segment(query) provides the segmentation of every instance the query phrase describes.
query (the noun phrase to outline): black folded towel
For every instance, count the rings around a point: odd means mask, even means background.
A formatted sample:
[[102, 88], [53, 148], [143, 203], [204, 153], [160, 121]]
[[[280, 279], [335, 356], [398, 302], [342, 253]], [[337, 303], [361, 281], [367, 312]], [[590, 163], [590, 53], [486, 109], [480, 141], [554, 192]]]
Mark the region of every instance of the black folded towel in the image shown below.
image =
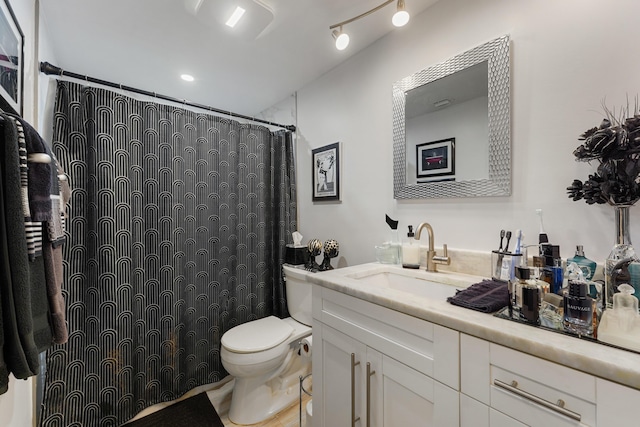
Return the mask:
[[499, 310], [505, 307], [509, 304], [509, 296], [507, 282], [492, 280], [483, 280], [483, 281], [472, 285], [465, 289], [457, 291], [455, 295], [447, 299], [448, 302], [455, 305], [487, 313], [491, 313]]

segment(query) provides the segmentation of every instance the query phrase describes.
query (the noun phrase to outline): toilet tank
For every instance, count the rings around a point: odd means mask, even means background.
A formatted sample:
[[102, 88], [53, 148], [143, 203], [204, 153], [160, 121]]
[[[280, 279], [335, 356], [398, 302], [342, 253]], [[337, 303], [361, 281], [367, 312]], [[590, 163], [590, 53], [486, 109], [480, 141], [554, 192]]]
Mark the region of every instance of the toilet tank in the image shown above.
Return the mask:
[[312, 326], [312, 285], [306, 279], [310, 273], [302, 268], [298, 268], [284, 264], [283, 268], [286, 282], [286, 288], [287, 308], [292, 318], [299, 322], [308, 326]]

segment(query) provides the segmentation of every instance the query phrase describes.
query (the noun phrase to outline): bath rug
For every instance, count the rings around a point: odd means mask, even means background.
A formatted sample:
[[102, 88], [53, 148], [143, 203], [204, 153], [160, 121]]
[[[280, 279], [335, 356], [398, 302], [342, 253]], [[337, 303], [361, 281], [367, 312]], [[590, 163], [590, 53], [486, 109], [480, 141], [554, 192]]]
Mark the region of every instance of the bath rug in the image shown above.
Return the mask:
[[177, 427], [181, 426], [196, 427], [225, 427], [205, 392], [197, 395], [171, 405], [159, 411], [153, 413], [140, 419], [125, 425], [124, 427]]

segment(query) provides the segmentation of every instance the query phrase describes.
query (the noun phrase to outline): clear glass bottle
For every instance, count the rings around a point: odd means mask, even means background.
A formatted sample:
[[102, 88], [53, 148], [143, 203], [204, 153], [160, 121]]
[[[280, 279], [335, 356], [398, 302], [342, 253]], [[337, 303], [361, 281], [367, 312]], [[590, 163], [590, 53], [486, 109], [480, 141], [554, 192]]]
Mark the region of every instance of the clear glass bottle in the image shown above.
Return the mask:
[[591, 336], [593, 332], [593, 300], [588, 295], [588, 284], [584, 282], [570, 279], [568, 287], [564, 295], [564, 318], [563, 322], [565, 330], [580, 335], [584, 335]]
[[615, 218], [616, 242], [605, 262], [605, 288], [603, 306], [608, 309], [612, 308], [613, 296], [618, 290], [618, 286], [625, 283], [630, 284], [635, 290], [636, 299], [640, 293], [640, 261], [631, 242], [629, 224], [629, 213], [630, 205], [615, 205]]
[[595, 273], [597, 265], [596, 262], [589, 259], [585, 256], [582, 245], [576, 245], [576, 251], [574, 257], [567, 259], [567, 266], [571, 263], [576, 263], [580, 267], [583, 272], [584, 277], [588, 282], [592, 279]]

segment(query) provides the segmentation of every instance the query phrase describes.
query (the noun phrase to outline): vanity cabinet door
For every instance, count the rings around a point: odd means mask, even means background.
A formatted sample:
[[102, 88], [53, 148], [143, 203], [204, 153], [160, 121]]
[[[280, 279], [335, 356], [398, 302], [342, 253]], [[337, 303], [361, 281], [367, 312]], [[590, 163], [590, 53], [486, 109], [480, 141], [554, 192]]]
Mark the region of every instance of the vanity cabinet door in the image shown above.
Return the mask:
[[604, 427], [640, 426], [640, 412], [637, 407], [640, 402], [640, 390], [635, 389], [608, 381], [603, 379], [596, 379], [597, 395], [597, 427]]
[[364, 389], [366, 346], [354, 339], [334, 329], [321, 324], [314, 324], [313, 332], [315, 339], [312, 365], [313, 375], [314, 427], [356, 426], [364, 426]]
[[382, 363], [374, 375], [376, 379], [376, 387], [373, 392], [377, 394], [376, 404], [380, 407], [374, 407], [373, 412], [371, 427], [421, 426], [428, 427], [459, 427], [459, 392], [385, 355], [382, 355]]

